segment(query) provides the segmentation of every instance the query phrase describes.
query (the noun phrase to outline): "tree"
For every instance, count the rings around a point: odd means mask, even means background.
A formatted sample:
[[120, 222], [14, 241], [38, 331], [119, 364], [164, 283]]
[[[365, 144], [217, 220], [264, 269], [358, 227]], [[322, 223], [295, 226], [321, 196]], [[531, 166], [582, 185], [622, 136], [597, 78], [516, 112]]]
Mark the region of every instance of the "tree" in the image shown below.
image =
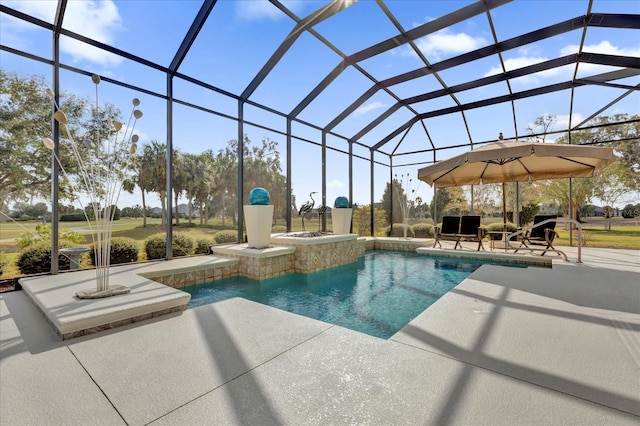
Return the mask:
[[184, 153], [182, 157], [183, 161], [182, 166], [182, 172], [187, 179], [184, 179], [183, 188], [186, 195], [188, 206], [188, 221], [191, 225], [193, 214], [193, 204], [198, 193], [207, 193], [203, 188], [205, 181], [206, 172], [205, 167], [205, 156], [197, 154]]
[[546, 138], [547, 133], [557, 119], [557, 115], [543, 114], [535, 119], [534, 123], [529, 125], [527, 128], [527, 132], [528, 134], [527, 138], [532, 141], [544, 143]]
[[143, 147], [142, 157], [140, 160], [140, 171], [143, 171], [138, 176], [138, 185], [143, 191], [152, 192], [157, 192], [160, 198], [162, 213], [162, 224], [165, 224], [166, 216], [166, 144], [161, 143], [156, 140], [152, 140], [151, 142]]
[[[463, 188], [461, 187], [449, 187], [447, 188], [439, 188], [434, 191], [434, 197], [431, 204], [431, 214], [434, 219], [434, 224], [440, 223], [443, 215], [459, 215], [470, 211], [470, 206], [466, 199]], [[433, 212], [435, 207], [438, 212]]]
[[227, 199], [236, 197], [237, 189], [238, 164], [237, 159], [237, 141], [231, 140], [226, 148], [219, 151], [215, 158], [215, 165], [217, 186], [213, 192], [214, 194], [210, 207], [214, 214], [219, 212], [221, 216], [222, 225], [225, 226], [225, 220], [228, 212], [231, 212], [234, 227], [238, 223], [235, 214], [236, 210], [236, 203], [230, 202]]
[[212, 150], [208, 150], [201, 154], [200, 155], [200, 159], [203, 169], [203, 179], [195, 190], [194, 195], [194, 201], [197, 205], [200, 216], [200, 224], [207, 223], [211, 215], [210, 206], [218, 188], [216, 164], [216, 157]]
[[620, 198], [628, 194], [629, 190], [628, 179], [627, 172], [628, 174], [628, 169], [623, 161], [617, 161], [603, 170], [601, 174], [595, 178], [595, 183], [593, 191], [593, 195], [603, 201], [607, 205], [614, 206], [619, 203]]
[[184, 169], [184, 161], [183, 154], [178, 150], [174, 148], [172, 160], [172, 188], [174, 195], [174, 207], [175, 225], [179, 225], [179, 204], [178, 204], [180, 195], [184, 192], [190, 178], [186, 173]]
[[473, 201], [474, 213], [482, 216], [490, 214], [502, 208], [496, 202], [496, 200], [501, 199], [501, 184], [485, 184], [483, 185], [477, 185], [473, 186]]
[[640, 213], [633, 204], [627, 204], [623, 209], [621, 214], [623, 218], [632, 218], [637, 216], [640, 215]]
[[[48, 85], [43, 76], [20, 76], [0, 69], [0, 122], [2, 127], [0, 133], [0, 211], [4, 211], [10, 202], [28, 199], [35, 196], [48, 197], [51, 191], [51, 168], [52, 160], [51, 153], [41, 142], [42, 138], [51, 135], [52, 104], [46, 93]], [[87, 101], [62, 94], [62, 104], [70, 121], [78, 122]], [[60, 159], [69, 174], [74, 170], [69, 153], [61, 150]], [[61, 196], [67, 194], [68, 188], [61, 186]], [[5, 220], [0, 214], [0, 222]]]
[[[571, 136], [571, 144], [589, 144], [608, 145], [613, 147], [615, 152], [621, 155], [617, 165], [611, 164], [601, 172], [602, 178], [572, 178], [572, 197], [569, 201], [569, 179], [557, 179], [541, 183], [543, 197], [548, 201], [557, 202], [563, 214], [567, 214], [570, 202], [572, 207], [573, 219], [579, 220], [580, 207], [583, 206], [595, 196], [599, 198], [596, 193], [607, 196], [602, 190], [606, 188], [619, 192], [621, 188], [626, 188], [625, 191], [635, 191], [638, 186], [639, 175], [636, 170], [640, 170], [640, 159], [638, 155], [639, 151], [637, 139], [639, 131], [637, 123], [601, 127], [592, 129], [572, 131]], [[596, 125], [604, 125], [629, 119], [626, 114], [619, 114], [612, 117], [596, 117], [591, 124]], [[563, 135], [555, 143], [569, 143], [569, 135]]]
[[[278, 143], [267, 138], [263, 138], [260, 145], [252, 146], [249, 137], [245, 135], [243, 141], [243, 160], [244, 164], [243, 177], [243, 190], [245, 198], [253, 187], [264, 187], [271, 194], [271, 202], [274, 206], [274, 214], [286, 214], [286, 177], [282, 173], [282, 168], [279, 152], [277, 148]], [[231, 216], [234, 227], [237, 223], [237, 203], [229, 202], [229, 199], [238, 199], [238, 165], [237, 156], [238, 144], [237, 140], [230, 140], [227, 147], [218, 151], [212, 166], [215, 176], [215, 184], [212, 188], [212, 199], [209, 205], [209, 209], [216, 214], [220, 213], [223, 226], [227, 217]]]
[[255, 187], [262, 187], [269, 191], [271, 198], [271, 202], [274, 206], [274, 221], [278, 214], [286, 214], [285, 206], [286, 194], [286, 177], [282, 173], [282, 167], [279, 150], [277, 149], [278, 143], [268, 138], [262, 138], [260, 145], [252, 146], [249, 138], [245, 134], [244, 147], [244, 184], [243, 188], [244, 196], [247, 197], [251, 189]]
[[572, 134], [572, 143], [595, 143], [612, 146], [622, 164], [619, 170], [621, 180], [626, 184], [630, 191], [640, 191], [640, 122], [635, 122], [612, 125], [610, 124], [636, 120], [640, 119], [640, 116], [636, 115], [629, 117], [629, 114], [616, 114], [610, 117], [602, 116], [594, 118], [590, 125], [600, 125], [605, 126], [596, 129], [592, 129], [575, 134]]
[[[354, 232], [361, 236], [368, 236], [373, 235], [370, 224], [371, 218], [371, 206], [369, 205], [359, 206], [354, 204], [353, 217], [352, 221], [353, 231]], [[386, 216], [385, 212], [377, 208], [374, 212], [374, 228], [379, 230], [385, 227]]]
[[404, 215], [403, 213], [407, 204], [407, 197], [399, 179], [392, 179], [393, 189], [393, 207], [392, 209], [391, 194], [391, 184], [387, 182], [381, 201], [381, 208], [385, 214], [387, 224], [400, 223], [404, 222]]

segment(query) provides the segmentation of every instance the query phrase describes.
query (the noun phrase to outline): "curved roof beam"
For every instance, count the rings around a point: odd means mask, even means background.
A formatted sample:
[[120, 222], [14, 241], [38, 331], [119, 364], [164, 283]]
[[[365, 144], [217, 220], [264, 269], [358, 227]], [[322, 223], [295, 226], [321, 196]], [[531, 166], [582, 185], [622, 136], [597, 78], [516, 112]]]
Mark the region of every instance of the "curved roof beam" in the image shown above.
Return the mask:
[[[400, 32], [406, 37], [406, 32], [400, 23], [386, 6], [382, 0], [376, 0], [376, 1], [387, 17]], [[447, 85], [437, 72], [432, 72], [432, 74], [456, 105], [461, 105], [461, 103], [455, 94], [449, 91], [449, 87]], [[414, 52], [423, 62], [426, 66], [430, 68], [431, 64], [421, 50], [416, 45], [413, 40], [408, 43]], [[461, 112], [462, 118], [468, 136], [471, 143], [472, 143], [471, 135], [466, 116], [464, 112]], [[409, 129], [398, 144], [391, 153], [393, 156], [407, 136]], [[428, 135], [424, 121], [420, 121], [427, 134]], [[492, 26], [490, 18], [490, 13], [488, 10], [486, 13]], [[412, 112], [417, 113], [413, 108], [409, 108]]]
[[[380, 82], [380, 87], [388, 87], [427, 75], [433, 72], [437, 72], [502, 52], [511, 49], [522, 46], [567, 32], [576, 28], [576, 25], [582, 25], [586, 20], [586, 16], [581, 16], [538, 30], [528, 33], [524, 35], [515, 37], [500, 43], [488, 46], [439, 62], [428, 67], [424, 67], [388, 78]], [[325, 130], [329, 131], [335, 127], [351, 113], [357, 109], [366, 100], [361, 97], [347, 108], [346, 110], [329, 123]], [[348, 110], [349, 114], [344, 114]], [[373, 96], [373, 92], [369, 96]]]
[[[387, 51], [450, 26], [471, 18], [492, 9], [513, 1], [514, 0], [481, 0], [477, 2], [457, 10], [447, 15], [426, 23], [407, 32], [386, 40], [355, 53], [346, 58], [293, 109], [289, 115], [291, 117], [295, 117], [311, 103], [333, 80], [339, 76], [341, 72], [349, 66]], [[332, 128], [325, 128], [324, 131], [330, 131]]]
[[62, 28], [62, 25], [66, 9], [67, 4], [67, 0], [60, 0], [57, 5], [56, 10], [54, 21], [54, 35], [55, 37], [59, 36]]
[[586, 21], [588, 26], [615, 28], [640, 29], [640, 15], [620, 14], [594, 14], [589, 18], [581, 16], [509, 39], [502, 42], [484, 47], [434, 64], [429, 68], [424, 67], [380, 81], [381, 85], [388, 87], [427, 75], [434, 71], [440, 71], [480, 59], [552, 37], [581, 28]]
[[[504, 95], [492, 98], [488, 98], [459, 106], [450, 107], [421, 114], [411, 119], [377, 143], [371, 147], [371, 150], [377, 150], [388, 142], [417, 120], [434, 117], [487, 106], [554, 92], [588, 85], [590, 84], [587, 80], [583, 80], [569, 81], [540, 87], [515, 93], [511, 95]], [[598, 81], [610, 81], [628, 77], [632, 75], [640, 75], [640, 68], [635, 69], [625, 69], [597, 75], [590, 77]], [[636, 60], [637, 65], [640, 65], [640, 58], [629, 58]]]
[[[569, 130], [568, 137], [569, 145], [572, 141], [571, 137], [572, 121], [574, 104], [575, 86], [572, 86], [571, 91], [569, 105], [569, 122], [568, 126]], [[585, 22], [582, 32], [580, 43], [578, 50], [578, 56], [582, 55], [584, 44], [586, 37], [588, 27]], [[577, 77], [580, 62], [578, 61], [575, 65], [573, 74], [572, 81], [575, 82]], [[589, 0], [587, 10], [587, 14], [588, 18], [591, 14], [591, 10], [593, 5], [593, 0]]]
[[[519, 47], [576, 29], [586, 25], [590, 26], [640, 29], [640, 15], [606, 14], [595, 14], [590, 17], [584, 16], [578, 17], [489, 46], [436, 63], [429, 68], [421, 68], [381, 81], [380, 85], [387, 87], [424, 76], [430, 73], [439, 71], [489, 56], [514, 48]], [[456, 91], [465, 90], [523, 75], [577, 62], [577, 59], [569, 60], [574, 54], [508, 72], [503, 75], [498, 74], [477, 80], [486, 82], [475, 86], [472, 82], [454, 86], [449, 89], [460, 88]], [[591, 53], [580, 55], [580, 61], [623, 67], [637, 67], [637, 58]], [[422, 98], [414, 97], [412, 102], [407, 99], [401, 101], [402, 105], [418, 102], [450, 94], [442, 89], [426, 94]], [[356, 140], [380, 124], [382, 115], [351, 138]], [[329, 124], [335, 126], [348, 115], [341, 114]], [[354, 103], [349, 108], [354, 111], [358, 106]], [[460, 87], [469, 83], [469, 87]], [[526, 72], [518, 76], [518, 72]], [[338, 117], [342, 118], [338, 122]]]
[[576, 62], [578, 56], [574, 54], [521, 68], [501, 74], [497, 74], [472, 81], [463, 83], [449, 87], [448, 90], [441, 89], [404, 99], [399, 103], [393, 105], [386, 111], [352, 137], [357, 140], [362, 137], [387, 118], [391, 114], [397, 110], [401, 105], [417, 103], [448, 95], [450, 92], [454, 93], [476, 88], [519, 77], [554, 68], [560, 66]]
[[174, 76], [192, 45], [213, 8], [218, 0], [205, 0], [193, 21], [189, 29], [169, 66], [169, 74]]
[[[498, 44], [499, 40], [496, 32], [494, 23], [490, 13], [487, 11], [487, 18], [491, 31], [494, 42], [494, 44]], [[511, 100], [511, 106], [513, 123], [514, 127], [514, 133], [517, 139], [518, 134], [517, 129], [517, 120], [516, 115], [515, 102]], [[502, 69], [502, 73], [506, 75], [507, 70], [502, 53], [501, 51], [497, 54], [498, 56], [499, 62]], [[513, 93], [510, 79], [506, 77], [505, 82], [507, 86], [508, 92], [511, 96]], [[470, 135], [469, 135], [471, 147], [473, 150], [473, 141]]]
[[327, 19], [345, 9], [359, 0], [334, 0], [326, 5], [299, 21], [293, 29], [273, 54], [267, 61], [262, 68], [241, 94], [240, 97], [243, 101], [248, 99], [289, 49], [303, 32], [310, 29], [317, 24]]

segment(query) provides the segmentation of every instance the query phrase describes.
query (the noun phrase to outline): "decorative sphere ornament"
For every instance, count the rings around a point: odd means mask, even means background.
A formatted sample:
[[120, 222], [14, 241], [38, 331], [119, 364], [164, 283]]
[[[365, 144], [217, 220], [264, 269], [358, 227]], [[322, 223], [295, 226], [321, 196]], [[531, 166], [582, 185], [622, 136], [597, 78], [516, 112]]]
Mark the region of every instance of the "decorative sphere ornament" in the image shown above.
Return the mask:
[[343, 196], [339, 196], [335, 199], [334, 204], [334, 208], [348, 208], [349, 206], [349, 201], [347, 197]]
[[248, 197], [249, 203], [251, 205], [268, 205], [270, 201], [270, 196], [269, 192], [265, 189], [260, 187], [256, 187], [251, 190]]

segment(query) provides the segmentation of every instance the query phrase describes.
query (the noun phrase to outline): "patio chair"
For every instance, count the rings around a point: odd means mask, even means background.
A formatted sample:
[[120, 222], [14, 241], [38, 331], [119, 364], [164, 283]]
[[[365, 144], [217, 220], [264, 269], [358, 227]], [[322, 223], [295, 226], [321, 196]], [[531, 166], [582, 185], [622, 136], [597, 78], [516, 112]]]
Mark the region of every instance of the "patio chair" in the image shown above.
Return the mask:
[[557, 234], [555, 230], [556, 221], [553, 221], [541, 226], [536, 225], [548, 219], [556, 219], [558, 215], [535, 215], [533, 222], [533, 227], [529, 230], [526, 231], [520, 242], [520, 246], [516, 249], [514, 253], [517, 253], [519, 249], [527, 248], [531, 249], [530, 245], [541, 245], [545, 247], [541, 255], [543, 257], [548, 250], [555, 250], [552, 244]]
[[460, 216], [442, 216], [442, 226], [435, 226], [435, 239], [433, 247], [434, 248], [438, 245], [442, 248], [439, 240], [457, 240], [457, 236], [460, 231], [460, 223], [461, 219]]
[[482, 242], [483, 236], [483, 230], [481, 227], [481, 217], [478, 215], [462, 215], [460, 223], [460, 230], [456, 237], [456, 244], [453, 249], [462, 248], [461, 241], [477, 241], [478, 245], [477, 252], [481, 249], [485, 250]]

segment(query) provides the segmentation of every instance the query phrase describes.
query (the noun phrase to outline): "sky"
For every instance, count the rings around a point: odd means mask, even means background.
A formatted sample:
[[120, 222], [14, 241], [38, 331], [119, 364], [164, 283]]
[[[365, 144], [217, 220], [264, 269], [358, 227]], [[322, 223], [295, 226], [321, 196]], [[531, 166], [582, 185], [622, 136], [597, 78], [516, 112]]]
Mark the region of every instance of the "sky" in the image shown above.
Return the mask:
[[[567, 129], [570, 119], [573, 127], [624, 93], [623, 89], [599, 87], [575, 91], [571, 118], [569, 91], [517, 100], [515, 124], [510, 102], [467, 112], [463, 120], [461, 113], [430, 118], [390, 141], [383, 149], [385, 153], [409, 153], [431, 147], [449, 147], [467, 145], [438, 152], [393, 157], [394, 175], [411, 177], [415, 195], [430, 202], [433, 192], [429, 185], [417, 183], [417, 168], [464, 152], [470, 143], [494, 140], [501, 131], [508, 138], [525, 136], [537, 117], [547, 114], [557, 116], [551, 130]], [[242, 93], [294, 27], [293, 21], [266, 0], [219, 0], [179, 68], [179, 72], [233, 94]], [[69, 1], [63, 26], [67, 29], [164, 66], [169, 66], [201, 4], [199, 0], [150, 0], [102, 1]], [[303, 33], [250, 96], [249, 100], [288, 114], [339, 65], [342, 57], [308, 33]], [[238, 115], [238, 101], [179, 79], [174, 79], [174, 98], [219, 112], [217, 116], [179, 104], [174, 106], [173, 138], [175, 147], [185, 152], [219, 151], [238, 135], [237, 122], [229, 118]], [[405, 44], [358, 63], [359, 69], [350, 65], [298, 115], [298, 119], [324, 127], [373, 85], [367, 74], [381, 80], [425, 66], [416, 52]], [[399, 29], [388, 20], [379, 5], [371, 0], [361, 0], [313, 27], [316, 32], [347, 56], [397, 35]], [[62, 35], [60, 62], [157, 93], [165, 93], [167, 84], [165, 74]], [[517, 0], [490, 11], [498, 40], [506, 39], [585, 14], [589, 2], [581, 0], [549, 1]], [[487, 17], [483, 14], [416, 40], [416, 47], [433, 64], [494, 43]], [[308, 145], [295, 138], [292, 143], [292, 188], [300, 206], [311, 192], [321, 192], [321, 131], [293, 122], [292, 131], [299, 138], [317, 143]], [[143, 115], [136, 128], [142, 144], [152, 140], [167, 141], [166, 102], [160, 98], [104, 82], [99, 85], [100, 100], [112, 103], [128, 114], [132, 97], [140, 98]], [[502, 53], [507, 70], [514, 69], [576, 52], [583, 32], [579, 29]], [[1, 13], [0, 18], [0, 43], [46, 59], [51, 59], [51, 33]], [[385, 3], [405, 32], [475, 2], [395, 0]], [[582, 51], [640, 57], [640, 38], [637, 30], [589, 28]], [[255, 145], [265, 138], [277, 141], [284, 163], [286, 144], [286, 119], [248, 104], [244, 106], [244, 119], [276, 131], [246, 124], [244, 131]], [[344, 137], [353, 137], [397, 102], [392, 95], [380, 89], [333, 130]], [[449, 86], [502, 72], [497, 55], [441, 71], [438, 76]], [[327, 155], [327, 194], [325, 203], [331, 206], [337, 196], [348, 196], [348, 157], [329, 148]], [[367, 146], [354, 145], [354, 203], [369, 204], [370, 152]], [[565, 81], [572, 76], [576, 68], [572, 65], [512, 80], [513, 92]], [[51, 67], [0, 50], [0, 65], [7, 71], [51, 77]], [[402, 107], [380, 125], [363, 135], [360, 141], [370, 147], [414, 116]], [[389, 87], [394, 95], [401, 99], [443, 88], [432, 74]], [[0, 1], [0, 3], [51, 23], [55, 14], [56, 1]], [[65, 70], [61, 71], [61, 90], [93, 99], [96, 92], [90, 78]], [[594, 0], [592, 13], [640, 13], [639, 1]], [[461, 104], [508, 94], [508, 86], [502, 83], [457, 93]], [[640, 94], [636, 91], [600, 114], [640, 114]], [[281, 2], [301, 19], [328, 2], [295, 0]], [[388, 166], [374, 166], [374, 201], [379, 201], [391, 174]], [[420, 113], [451, 107], [455, 101], [449, 96], [411, 105]], [[578, 78], [605, 72], [612, 68], [580, 64]], [[349, 150], [346, 140], [328, 134], [327, 145], [345, 153]], [[139, 194], [122, 195], [120, 206], [140, 204]], [[630, 86], [640, 83], [637, 75], [617, 82]], [[375, 160], [389, 165], [389, 156], [376, 153]], [[160, 205], [152, 196], [149, 205]]]

